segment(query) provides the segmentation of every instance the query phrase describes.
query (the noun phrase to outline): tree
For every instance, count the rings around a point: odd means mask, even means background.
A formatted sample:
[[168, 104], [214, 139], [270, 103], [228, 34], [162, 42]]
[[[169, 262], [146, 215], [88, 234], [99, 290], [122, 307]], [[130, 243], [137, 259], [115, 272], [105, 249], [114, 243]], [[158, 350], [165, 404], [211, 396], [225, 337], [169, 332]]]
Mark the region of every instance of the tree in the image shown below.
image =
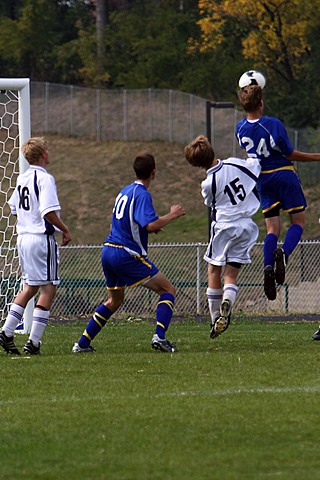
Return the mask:
[[6, 72], [6, 76], [22, 76], [29, 77], [33, 80], [69, 83], [80, 83], [81, 79], [80, 70], [82, 66], [81, 59], [75, 41], [79, 35], [79, 31], [88, 30], [94, 21], [92, 14], [92, 6], [90, 0], [20, 0], [12, 3], [15, 7], [15, 14], [11, 15], [7, 7], [0, 16], [0, 66], [2, 71]]
[[96, 0], [96, 26], [97, 48], [97, 74], [99, 78], [103, 75], [103, 71], [105, 52], [105, 43], [104, 38], [105, 28], [107, 24], [108, 18], [108, 4], [107, 0]]
[[[292, 0], [288, 2], [284, 0], [199, 0], [199, 6], [201, 17], [198, 23], [201, 30], [201, 40], [194, 43], [194, 47], [203, 52], [216, 49], [231, 42], [225, 32], [230, 32], [230, 23], [236, 21], [242, 28], [241, 44], [243, 57], [248, 60], [248, 67], [260, 69], [267, 74], [269, 85], [275, 85], [270, 90], [275, 105], [282, 106], [281, 98], [295, 98], [287, 109], [287, 117], [303, 126], [304, 121], [297, 108], [297, 98], [302, 91], [302, 84], [306, 89], [306, 82], [313, 77], [312, 70], [317, 67], [311, 62], [315, 55], [314, 44], [311, 33], [320, 29], [320, 0]], [[235, 71], [235, 75], [240, 76], [241, 71]], [[309, 91], [312, 92], [312, 86], [309, 82]], [[315, 109], [311, 116], [315, 120]]]
[[109, 87], [142, 88], [164, 88], [179, 89], [183, 78], [183, 73], [186, 61], [186, 53], [187, 41], [191, 34], [194, 25], [196, 9], [180, 11], [179, 5], [172, 4], [175, 2], [166, 2], [166, 5], [156, 4], [151, 0], [146, 0], [142, 3], [138, 2], [128, 11], [119, 11], [110, 13], [110, 22], [106, 29], [105, 39], [107, 46], [107, 68], [110, 74]]
[[14, 21], [17, 17], [19, 6], [20, 3], [21, 5], [21, 0], [1, 0], [0, 7], [0, 17], [4, 16], [9, 18]]

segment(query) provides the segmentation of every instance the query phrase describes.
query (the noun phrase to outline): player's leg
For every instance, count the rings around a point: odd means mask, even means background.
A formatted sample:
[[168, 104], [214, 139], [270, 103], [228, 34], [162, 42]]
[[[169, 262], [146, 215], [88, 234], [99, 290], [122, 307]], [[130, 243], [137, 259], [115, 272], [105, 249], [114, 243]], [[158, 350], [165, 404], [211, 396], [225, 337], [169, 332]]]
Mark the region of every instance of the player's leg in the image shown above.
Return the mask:
[[283, 211], [290, 214], [291, 225], [286, 233], [282, 248], [278, 248], [274, 251], [275, 265], [275, 277], [278, 284], [284, 283], [286, 266], [289, 257], [301, 239], [305, 224], [305, 209], [307, 205], [305, 197], [298, 176], [292, 171], [282, 173], [281, 179], [280, 198]]
[[[226, 261], [224, 272], [223, 298], [220, 307], [220, 316], [216, 321], [214, 327], [214, 332], [216, 336], [224, 332], [228, 327], [230, 323], [232, 309], [235, 303], [238, 291], [237, 278], [242, 265], [251, 263], [251, 250], [258, 238], [259, 230], [257, 226], [251, 218], [243, 218], [229, 225], [227, 229], [223, 228], [228, 231], [224, 235], [225, 241], [229, 236], [229, 240], [224, 248], [226, 249], [225, 253]], [[215, 338], [213, 335], [211, 338]]]
[[155, 333], [152, 339], [152, 348], [166, 352], [175, 352], [175, 346], [168, 341], [165, 336], [170, 324], [173, 312], [176, 292], [175, 288], [167, 278], [159, 270], [153, 277], [142, 285], [152, 290], [159, 295], [159, 299], [156, 311], [156, 326]]
[[225, 268], [224, 275], [224, 279], [223, 296], [222, 301], [220, 307], [220, 314], [219, 318], [215, 321], [214, 331], [217, 336], [224, 332], [228, 327], [230, 323], [232, 309], [237, 297], [238, 290], [237, 281], [237, 277], [241, 267], [241, 264], [234, 262], [228, 262]]
[[208, 265], [208, 287], [206, 292], [211, 320], [210, 334], [210, 338], [214, 338], [217, 336], [215, 332], [215, 322], [219, 319], [220, 315], [220, 308], [222, 300], [223, 291], [222, 287], [221, 276], [222, 266], [214, 265], [210, 263]]
[[226, 265], [229, 249], [238, 233], [235, 226], [230, 222], [227, 229], [226, 225], [213, 222], [211, 230], [211, 237], [203, 259], [208, 263], [208, 282], [207, 295], [211, 319], [210, 332], [210, 338], [214, 339], [219, 335], [216, 331], [216, 324], [220, 317], [220, 308], [223, 295], [222, 282], [221, 278], [222, 268]]
[[277, 244], [280, 233], [281, 226], [279, 212], [279, 207], [277, 206], [276, 208], [271, 210], [265, 214], [265, 221], [267, 229], [267, 234], [264, 240], [264, 290], [265, 294], [269, 300], [275, 300], [277, 294], [276, 289], [274, 267], [275, 260], [274, 253], [277, 248]]
[[33, 312], [33, 316], [31, 330], [28, 340], [24, 347], [25, 353], [29, 354], [36, 355], [40, 353], [40, 345], [41, 339], [44, 333], [50, 316], [52, 303], [55, 297], [56, 293], [56, 285], [51, 284], [41, 285], [40, 288], [40, 294], [36, 305]]
[[57, 245], [54, 235], [26, 235], [20, 238], [19, 249], [22, 253], [22, 259], [25, 270], [28, 284], [40, 290], [40, 295], [33, 311], [33, 316], [31, 330], [28, 340], [24, 346], [25, 353], [37, 356], [40, 352], [40, 341], [43, 335], [47, 325], [53, 300], [56, 294], [56, 286], [60, 283], [59, 272], [59, 264], [60, 260], [58, 243]]
[[276, 266], [275, 271], [275, 275], [277, 283], [283, 284], [285, 280], [285, 271], [288, 261], [290, 255], [296, 247], [301, 239], [305, 224], [305, 211], [303, 210], [301, 211], [294, 211], [290, 212], [290, 217], [291, 225], [287, 231], [282, 248], [277, 248], [274, 253], [275, 262]]
[[83, 333], [78, 342], [74, 344], [72, 351], [74, 353], [83, 353], [94, 352], [95, 350], [91, 345], [91, 341], [99, 334], [102, 329], [107, 323], [112, 314], [115, 313], [122, 304], [124, 300], [125, 289], [124, 287], [114, 290], [108, 290], [108, 297], [107, 301], [99, 306], [95, 311], [93, 315], [89, 321]]
[[124, 301], [126, 280], [126, 270], [130, 271], [130, 266], [134, 260], [124, 249], [110, 246], [104, 246], [102, 252], [101, 261], [106, 281], [108, 292], [108, 299], [97, 308], [88, 323], [81, 337], [73, 346], [72, 353], [83, 353], [94, 352], [95, 350], [91, 345], [91, 341], [96, 337], [107, 323], [108, 319], [115, 313]]
[[274, 260], [273, 253], [277, 246], [278, 239], [280, 234], [281, 226], [280, 220], [279, 209], [277, 209], [277, 215], [269, 217], [265, 217], [265, 222], [267, 230], [266, 236], [264, 240], [264, 267], [270, 266], [274, 269]]
[[17, 242], [20, 268], [22, 273], [23, 285], [23, 289], [16, 297], [10, 307], [9, 312], [1, 332], [0, 335], [0, 345], [6, 352], [11, 353], [20, 354], [14, 344], [13, 337], [14, 332], [17, 326], [21, 321], [27, 304], [32, 297], [37, 293], [38, 287], [29, 282], [29, 275], [33, 270], [32, 262], [30, 262], [30, 251], [33, 247], [33, 235], [24, 235], [23, 240], [20, 235]]
[[35, 296], [37, 292], [39, 287], [35, 286], [31, 286], [25, 283], [23, 289], [15, 298], [13, 303], [11, 304], [8, 315], [2, 329], [7, 335], [12, 336], [17, 326], [21, 321], [25, 308], [29, 301]]

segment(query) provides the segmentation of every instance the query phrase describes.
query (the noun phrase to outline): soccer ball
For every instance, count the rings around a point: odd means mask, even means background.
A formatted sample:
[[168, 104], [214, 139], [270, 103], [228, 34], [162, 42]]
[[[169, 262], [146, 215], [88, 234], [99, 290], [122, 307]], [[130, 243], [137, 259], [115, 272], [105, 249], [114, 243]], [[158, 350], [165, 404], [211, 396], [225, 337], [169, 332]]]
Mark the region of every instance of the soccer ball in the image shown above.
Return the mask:
[[261, 87], [262, 90], [265, 86], [266, 82], [266, 80], [263, 74], [255, 70], [251, 70], [242, 74], [242, 75], [239, 80], [238, 84], [241, 89], [251, 85], [257, 85]]

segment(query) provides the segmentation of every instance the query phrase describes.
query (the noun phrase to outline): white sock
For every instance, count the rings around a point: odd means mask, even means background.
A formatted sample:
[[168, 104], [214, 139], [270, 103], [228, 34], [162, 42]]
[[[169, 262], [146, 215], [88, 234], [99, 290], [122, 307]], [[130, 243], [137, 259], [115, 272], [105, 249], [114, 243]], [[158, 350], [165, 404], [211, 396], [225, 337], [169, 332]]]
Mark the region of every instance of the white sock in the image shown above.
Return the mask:
[[234, 304], [237, 296], [238, 290], [238, 286], [233, 284], [225, 284], [224, 286], [223, 293], [223, 297], [224, 301], [226, 299], [230, 300], [232, 307]]
[[33, 314], [33, 318], [31, 330], [29, 338], [36, 347], [38, 347], [41, 339], [45, 330], [50, 315], [50, 311], [46, 311], [39, 309], [35, 308]]
[[208, 287], [206, 292], [207, 296], [210, 314], [212, 323], [220, 316], [220, 306], [222, 299], [222, 295], [223, 291], [220, 287], [220, 289], [215, 289]]
[[13, 303], [10, 307], [8, 315], [2, 329], [7, 337], [12, 337], [16, 328], [21, 321], [25, 308], [20, 305]]

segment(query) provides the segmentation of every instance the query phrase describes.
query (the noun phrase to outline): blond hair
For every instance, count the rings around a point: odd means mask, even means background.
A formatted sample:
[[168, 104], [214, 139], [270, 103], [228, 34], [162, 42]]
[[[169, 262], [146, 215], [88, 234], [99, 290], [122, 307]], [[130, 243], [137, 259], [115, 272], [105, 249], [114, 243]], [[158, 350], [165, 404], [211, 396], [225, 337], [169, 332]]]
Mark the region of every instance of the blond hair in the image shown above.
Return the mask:
[[48, 144], [44, 137], [33, 137], [28, 140], [24, 142], [21, 148], [24, 156], [30, 165], [36, 164], [40, 162], [43, 154], [48, 148]]
[[211, 167], [215, 157], [214, 151], [210, 143], [206, 137], [202, 135], [198, 135], [189, 145], [187, 145], [184, 150], [186, 160], [193, 166], [201, 168], [209, 169]]

